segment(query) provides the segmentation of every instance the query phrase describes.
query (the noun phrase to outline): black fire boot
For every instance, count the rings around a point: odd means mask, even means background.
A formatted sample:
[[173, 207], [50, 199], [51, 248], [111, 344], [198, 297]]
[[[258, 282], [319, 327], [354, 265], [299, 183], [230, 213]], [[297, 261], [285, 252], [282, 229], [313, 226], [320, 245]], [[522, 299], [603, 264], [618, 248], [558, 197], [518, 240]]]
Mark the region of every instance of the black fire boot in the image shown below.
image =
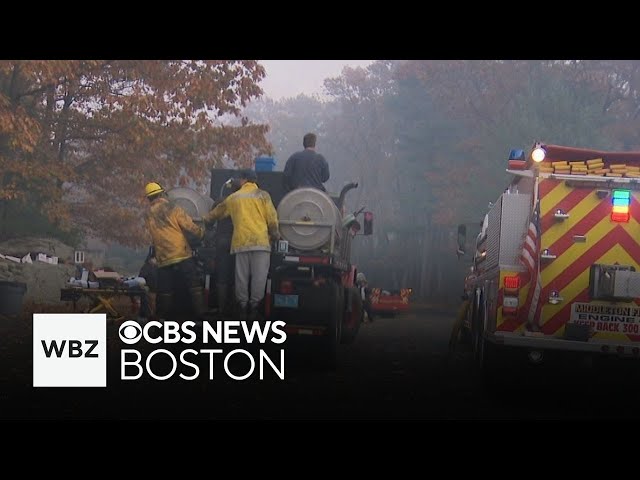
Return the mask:
[[248, 313], [247, 318], [248, 321], [259, 321], [263, 319], [262, 316], [259, 311], [259, 305], [255, 304], [250, 304]]
[[173, 304], [173, 294], [157, 294], [156, 299], [156, 316], [159, 320], [164, 321], [170, 320], [171, 312]]
[[244, 305], [240, 303], [238, 303], [237, 314], [235, 319], [242, 321], [247, 320], [247, 305]]
[[197, 287], [190, 287], [190, 293], [191, 303], [194, 316], [193, 321], [200, 321], [204, 320], [206, 310], [204, 302], [204, 289], [199, 286]]
[[218, 314], [218, 318], [222, 319], [230, 314], [227, 301], [228, 293], [228, 288], [226, 284], [217, 284], [217, 294]]

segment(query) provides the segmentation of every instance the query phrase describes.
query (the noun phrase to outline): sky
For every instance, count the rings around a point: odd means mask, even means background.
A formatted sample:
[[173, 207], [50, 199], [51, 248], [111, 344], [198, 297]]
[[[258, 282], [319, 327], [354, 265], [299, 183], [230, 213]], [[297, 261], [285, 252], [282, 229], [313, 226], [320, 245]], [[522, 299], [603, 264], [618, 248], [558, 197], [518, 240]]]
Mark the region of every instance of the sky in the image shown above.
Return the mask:
[[321, 94], [324, 78], [339, 76], [344, 66], [354, 67], [359, 66], [365, 67], [374, 61], [372, 60], [260, 60], [259, 62], [266, 68], [266, 75], [260, 84], [264, 91], [266, 96], [276, 100], [286, 97], [294, 97], [302, 93], [308, 95]]

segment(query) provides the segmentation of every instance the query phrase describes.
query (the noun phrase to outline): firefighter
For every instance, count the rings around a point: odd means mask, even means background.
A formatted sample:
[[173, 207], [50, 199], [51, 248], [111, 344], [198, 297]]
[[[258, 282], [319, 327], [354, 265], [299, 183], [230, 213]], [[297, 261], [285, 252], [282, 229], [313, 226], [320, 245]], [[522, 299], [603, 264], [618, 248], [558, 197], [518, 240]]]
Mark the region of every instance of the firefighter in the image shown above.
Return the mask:
[[[271, 242], [279, 239], [277, 214], [269, 193], [258, 188], [256, 171], [246, 169], [239, 172], [233, 180], [234, 186], [239, 189], [231, 194], [221, 203], [213, 208], [203, 219], [206, 224], [228, 216], [232, 218], [233, 228], [230, 250], [231, 254], [235, 254], [235, 288], [236, 300], [240, 309], [240, 319], [256, 320], [257, 316], [257, 309], [264, 297], [267, 277], [270, 265]], [[249, 295], [249, 277], [251, 282]]]
[[193, 311], [196, 317], [194, 320], [201, 320], [205, 310], [204, 301], [204, 291], [198, 276], [197, 267], [190, 244], [195, 240], [200, 241], [204, 235], [204, 228], [196, 224], [188, 214], [179, 206], [169, 200], [163, 187], [159, 183], [151, 182], [145, 186], [145, 194], [149, 202], [149, 209], [145, 217], [146, 226], [152, 240], [153, 250], [158, 269], [157, 278], [156, 315], [161, 319], [166, 320], [173, 315], [172, 308], [174, 299], [182, 288], [187, 287]]

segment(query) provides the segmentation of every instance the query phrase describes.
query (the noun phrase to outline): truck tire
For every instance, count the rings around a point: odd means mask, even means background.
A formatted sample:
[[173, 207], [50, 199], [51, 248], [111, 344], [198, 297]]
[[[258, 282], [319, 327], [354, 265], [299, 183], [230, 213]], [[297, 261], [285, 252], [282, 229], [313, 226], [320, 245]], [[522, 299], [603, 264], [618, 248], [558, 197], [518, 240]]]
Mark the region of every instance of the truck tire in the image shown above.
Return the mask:
[[322, 362], [325, 367], [332, 370], [337, 367], [337, 363], [338, 345], [339, 345], [342, 331], [342, 323], [344, 307], [344, 292], [342, 287], [334, 283], [331, 288], [330, 303], [328, 314], [327, 335], [322, 338], [323, 342], [322, 349]]
[[[354, 342], [359, 330], [361, 324], [364, 318], [364, 308], [361, 296], [356, 288], [350, 287], [343, 290], [344, 294], [343, 311], [343, 323], [342, 334], [340, 343], [345, 344], [350, 344]], [[351, 304], [351, 312], [347, 311], [347, 306]]]
[[484, 318], [483, 312], [484, 312], [483, 298], [482, 294], [477, 301], [474, 297], [474, 302], [470, 309], [472, 310], [471, 317], [471, 345], [475, 360], [479, 361], [479, 351], [480, 351], [483, 332]]
[[464, 323], [468, 323], [469, 326], [473, 325], [473, 304], [469, 304], [465, 317], [466, 317], [463, 321], [462, 325], [460, 329], [459, 342], [460, 345], [469, 346], [473, 346], [473, 337], [471, 329], [466, 327]]
[[462, 345], [471, 345], [472, 343], [472, 336], [470, 330], [464, 326], [463, 325], [460, 331], [459, 343]]
[[477, 355], [477, 364], [479, 368], [481, 380], [484, 388], [491, 394], [501, 395], [508, 388], [513, 375], [519, 364], [512, 354], [511, 350], [504, 346], [498, 345], [490, 341], [485, 337], [484, 324], [482, 324]]

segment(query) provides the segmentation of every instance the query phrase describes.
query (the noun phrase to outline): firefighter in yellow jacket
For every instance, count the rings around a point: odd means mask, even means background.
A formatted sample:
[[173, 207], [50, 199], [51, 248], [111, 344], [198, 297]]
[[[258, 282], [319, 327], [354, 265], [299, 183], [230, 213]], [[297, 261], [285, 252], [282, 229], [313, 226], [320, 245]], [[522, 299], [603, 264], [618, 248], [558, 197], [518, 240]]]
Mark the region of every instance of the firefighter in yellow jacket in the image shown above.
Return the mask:
[[[240, 308], [240, 320], [248, 317], [251, 321], [256, 318], [258, 305], [263, 300], [270, 263], [271, 243], [279, 238], [277, 214], [269, 193], [257, 187], [257, 176], [254, 170], [247, 169], [239, 171], [233, 181], [238, 190], [229, 196], [221, 203], [213, 208], [203, 219], [207, 223], [230, 216], [233, 223], [233, 233], [231, 241], [230, 253], [235, 255], [235, 296]], [[249, 296], [249, 277], [251, 281]]]
[[173, 303], [174, 293], [180, 288], [187, 287], [190, 294], [193, 311], [196, 316], [193, 320], [201, 319], [205, 309], [203, 288], [198, 278], [195, 260], [192, 255], [192, 249], [186, 235], [191, 235], [200, 241], [204, 235], [204, 228], [196, 224], [192, 219], [180, 206], [176, 205], [168, 199], [165, 191], [159, 183], [151, 182], [146, 185], [145, 194], [151, 204], [145, 218], [146, 225], [151, 237], [158, 269], [156, 311], [159, 318], [167, 320], [171, 314]]

